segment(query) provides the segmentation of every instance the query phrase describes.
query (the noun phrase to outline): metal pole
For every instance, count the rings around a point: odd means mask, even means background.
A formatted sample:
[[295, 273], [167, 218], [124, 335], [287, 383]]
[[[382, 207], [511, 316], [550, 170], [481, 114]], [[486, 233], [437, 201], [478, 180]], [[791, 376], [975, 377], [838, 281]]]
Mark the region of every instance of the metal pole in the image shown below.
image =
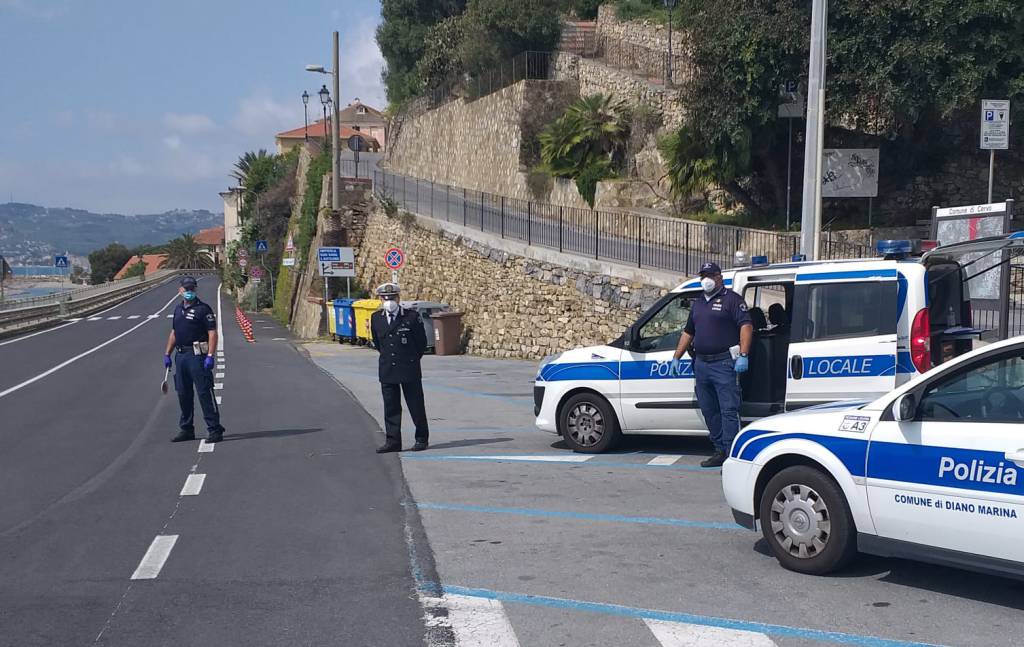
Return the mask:
[[792, 158], [793, 136], [793, 118], [788, 118], [788, 133], [787, 178], [786, 203], [786, 229], [789, 230], [791, 226], [791, 202], [792, 180]]
[[994, 171], [995, 149], [990, 149], [990, 162], [989, 167], [988, 182], [987, 203], [991, 203], [993, 198]]
[[801, 252], [807, 256], [807, 260], [814, 260], [818, 233], [816, 227], [820, 213], [820, 195], [819, 190], [821, 182], [820, 167], [822, 143], [819, 138], [824, 117], [823, 90], [825, 83], [825, 68], [827, 5], [827, 0], [812, 0], [811, 34], [809, 50], [810, 58], [809, 64], [807, 121], [806, 122], [802, 204], [801, 219]]
[[333, 117], [331, 126], [332, 130], [332, 211], [336, 213], [341, 210], [340, 191], [340, 156], [339, 133], [340, 73], [339, 68], [339, 32], [333, 31], [333, 72], [332, 76], [333, 84]]
[[346, 297], [350, 299], [351, 298], [350, 283], [350, 277], [346, 277]]
[[330, 316], [328, 312], [329, 306], [328, 279], [325, 275], [324, 280], [324, 318], [323, 322], [325, 327], [324, 330], [329, 330], [329, 320], [326, 318]]
[[[822, 184], [821, 180], [823, 172], [823, 156], [822, 152], [824, 137], [824, 115], [822, 111], [821, 119], [818, 120], [818, 140], [819, 144], [817, 152], [817, 160], [814, 186], [815, 192], [814, 205], [814, 235], [813, 256], [815, 260], [820, 259], [820, 234], [822, 223]], [[819, 90], [819, 105], [824, 106], [825, 92], [823, 88]]]
[[666, 64], [666, 78], [665, 76], [666, 87], [671, 86], [672, 82], [672, 7], [670, 5], [668, 15], [668, 42]]
[[304, 141], [308, 141], [308, 105], [304, 102]]

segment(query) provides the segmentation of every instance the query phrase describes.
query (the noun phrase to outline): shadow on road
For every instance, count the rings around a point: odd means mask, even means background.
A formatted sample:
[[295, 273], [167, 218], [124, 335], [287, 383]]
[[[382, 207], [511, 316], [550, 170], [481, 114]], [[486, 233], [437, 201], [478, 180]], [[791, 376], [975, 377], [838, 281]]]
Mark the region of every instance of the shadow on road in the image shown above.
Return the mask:
[[241, 440], [247, 440], [263, 438], [271, 438], [284, 437], [308, 434], [323, 431], [323, 428], [305, 428], [301, 429], [289, 429], [267, 430], [243, 434], [233, 433], [225, 434], [221, 442], [225, 442]]
[[440, 449], [462, 447], [466, 447], [478, 445], [483, 445], [506, 442], [513, 440], [512, 438], [492, 438], [488, 439], [471, 439], [454, 441], [438, 444], [430, 444], [430, 449]]
[[[616, 448], [604, 453], [606, 455], [629, 454], [639, 452], [650, 453], [676, 454], [690, 456], [710, 456], [713, 450], [707, 437], [677, 437], [633, 435], [624, 437]], [[549, 446], [553, 449], [562, 450], [570, 449], [564, 440], [558, 439]]]

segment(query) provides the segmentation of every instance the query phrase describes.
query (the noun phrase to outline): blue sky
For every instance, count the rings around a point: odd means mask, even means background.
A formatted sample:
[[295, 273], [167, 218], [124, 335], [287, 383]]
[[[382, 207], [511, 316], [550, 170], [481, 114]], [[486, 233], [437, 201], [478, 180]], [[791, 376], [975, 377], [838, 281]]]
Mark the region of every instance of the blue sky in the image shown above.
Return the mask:
[[[355, 97], [382, 110], [386, 105], [380, 77], [383, 61], [373, 35], [380, 18], [377, 0], [130, 0], [0, 0], [0, 187], [0, 203], [13, 200], [53, 207], [78, 207], [100, 212], [153, 213], [175, 208], [222, 210], [218, 192], [228, 187], [230, 167], [242, 152], [262, 148], [273, 150], [274, 133], [303, 125], [302, 90], [314, 93], [329, 77], [303, 71], [308, 62], [330, 67], [331, 31], [340, 31], [342, 106]], [[310, 100], [310, 119], [321, 112]]]

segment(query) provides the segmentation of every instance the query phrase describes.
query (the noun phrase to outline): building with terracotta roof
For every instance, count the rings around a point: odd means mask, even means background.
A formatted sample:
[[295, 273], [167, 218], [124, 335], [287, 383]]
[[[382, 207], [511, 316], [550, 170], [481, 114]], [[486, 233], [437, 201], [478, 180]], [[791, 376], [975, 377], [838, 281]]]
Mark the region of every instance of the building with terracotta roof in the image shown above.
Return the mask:
[[123, 278], [130, 268], [142, 261], [145, 265], [145, 270], [144, 275], [147, 276], [160, 269], [161, 264], [167, 259], [167, 254], [146, 254], [131, 257], [119, 271], [114, 275], [114, 281]]
[[[306, 127], [300, 127], [291, 130], [279, 133], [275, 136], [276, 149], [278, 154], [284, 154], [303, 143], [306, 137]], [[364, 132], [342, 125], [340, 129], [339, 136], [343, 143], [343, 150], [347, 149], [346, 141], [352, 136], [360, 136], [364, 141], [362, 150], [375, 152], [381, 150], [382, 146], [380, 141]], [[308, 131], [308, 139], [318, 141], [325, 141], [326, 137], [327, 125], [323, 119], [309, 124]]]
[[359, 98], [355, 98], [350, 104], [339, 112], [339, 125], [343, 128], [349, 128], [368, 135], [379, 142], [381, 151], [386, 148], [388, 121], [382, 112], [361, 102]]
[[225, 226], [217, 226], [210, 228], [201, 230], [194, 237], [195, 242], [204, 248], [214, 261], [216, 265], [220, 266], [224, 257], [225, 245]]

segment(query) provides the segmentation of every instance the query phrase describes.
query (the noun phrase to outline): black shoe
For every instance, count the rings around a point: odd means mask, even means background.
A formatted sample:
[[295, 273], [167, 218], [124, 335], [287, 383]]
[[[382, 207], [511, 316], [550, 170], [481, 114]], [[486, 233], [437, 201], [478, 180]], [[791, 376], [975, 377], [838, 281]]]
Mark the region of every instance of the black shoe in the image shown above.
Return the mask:
[[412, 448], [412, 451], [422, 451], [428, 449], [428, 443], [425, 441], [417, 441]]
[[705, 468], [710, 468], [719, 467], [723, 465], [726, 459], [726, 454], [720, 450], [716, 450], [712, 455], [700, 463], [701, 466]]
[[217, 443], [222, 441], [223, 437], [222, 431], [217, 433], [212, 433], [208, 434], [206, 441], [209, 444]]
[[180, 431], [177, 435], [172, 438], [171, 442], [179, 442], [192, 441], [196, 439], [194, 432], [190, 431]]
[[393, 444], [386, 444], [381, 446], [376, 449], [376, 453], [380, 454], [392, 452], [397, 452], [401, 451], [401, 446]]

